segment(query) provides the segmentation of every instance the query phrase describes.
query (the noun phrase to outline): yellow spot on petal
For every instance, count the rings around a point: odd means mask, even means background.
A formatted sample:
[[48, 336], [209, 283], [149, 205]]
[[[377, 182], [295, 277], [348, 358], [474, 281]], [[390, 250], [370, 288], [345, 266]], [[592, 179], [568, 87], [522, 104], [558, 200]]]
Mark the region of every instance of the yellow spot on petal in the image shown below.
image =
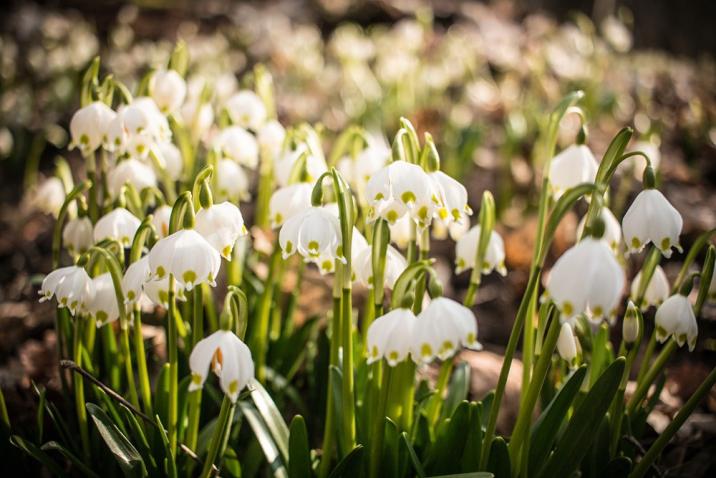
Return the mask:
[[423, 206], [418, 210], [418, 217], [422, 220], [428, 219], [427, 218], [428, 214], [428, 210], [427, 207]]
[[470, 332], [471, 333], [468, 333], [466, 337], [466, 341], [468, 344], [472, 344], [475, 342], [476, 338], [474, 333]]
[[398, 352], [396, 351], [391, 351], [388, 356], [388, 358], [392, 361], [397, 361], [399, 356]]
[[308, 250], [312, 252], [317, 252], [319, 247], [319, 245], [317, 241], [310, 241], [308, 244]]
[[431, 357], [433, 354], [431, 346], [427, 343], [423, 343], [421, 347], [421, 355], [425, 358]]
[[377, 346], [373, 346], [371, 350], [371, 356], [372, 358], [376, 358], [379, 356], [379, 352]]
[[156, 273], [157, 277], [161, 279], [162, 278], [165, 276], [166, 272], [163, 266], [159, 266], [156, 271]]
[[193, 284], [197, 281], [197, 276], [195, 272], [190, 270], [183, 272], [182, 278], [184, 283], [189, 284]]
[[193, 384], [200, 385], [202, 382], [202, 377], [198, 374], [193, 373], [191, 379]]
[[389, 210], [386, 215], [386, 220], [387, 218], [388, 222], [392, 224], [396, 222], [398, 218], [398, 213], [394, 210]]
[[238, 381], [236, 380], [234, 380], [230, 382], [229, 387], [229, 393], [233, 395], [234, 393], [235, 395], [238, 391]]
[[594, 316], [601, 317], [603, 314], [603, 309], [601, 306], [597, 306], [593, 308], [592, 312]]
[[416, 201], [416, 197], [414, 193], [411, 191], [406, 191], [401, 195], [401, 199], [403, 203], [408, 204], [414, 203]]
[[660, 245], [662, 250], [666, 250], [670, 249], [671, 245], [670, 240], [669, 238], [663, 238], [660, 243]]
[[574, 310], [574, 308], [570, 301], [565, 301], [562, 306], [562, 313], [567, 316], [571, 316], [573, 314]]
[[633, 237], [631, 240], [631, 245], [632, 249], [639, 249], [641, 246], [642, 245], [640, 240], [636, 237]]
[[229, 258], [231, 255], [233, 247], [230, 245], [226, 245], [222, 250], [222, 256], [226, 258]]

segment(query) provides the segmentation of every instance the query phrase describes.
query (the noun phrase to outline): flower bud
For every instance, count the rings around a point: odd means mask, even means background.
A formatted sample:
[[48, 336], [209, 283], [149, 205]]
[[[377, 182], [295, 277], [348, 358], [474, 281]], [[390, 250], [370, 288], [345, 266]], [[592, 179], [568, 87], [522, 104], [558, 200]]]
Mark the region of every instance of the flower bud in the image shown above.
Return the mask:
[[640, 326], [638, 318], [639, 312], [635, 304], [630, 300], [623, 320], [622, 335], [623, 340], [628, 349], [638, 338], [640, 331]]
[[161, 71], [154, 74], [151, 81], [151, 87], [152, 97], [162, 112], [170, 113], [178, 109], [184, 101], [187, 91], [186, 83], [179, 73], [173, 70]]
[[561, 328], [557, 343], [557, 347], [560, 357], [566, 361], [571, 363], [577, 355], [577, 346], [571, 325], [567, 321], [561, 325]]

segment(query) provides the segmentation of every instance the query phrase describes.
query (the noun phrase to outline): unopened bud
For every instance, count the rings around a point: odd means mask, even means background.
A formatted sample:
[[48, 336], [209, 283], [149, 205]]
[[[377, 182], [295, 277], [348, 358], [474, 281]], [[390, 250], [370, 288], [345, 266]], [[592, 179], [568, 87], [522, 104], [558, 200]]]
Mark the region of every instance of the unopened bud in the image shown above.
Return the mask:
[[639, 323], [638, 316], [639, 312], [637, 307], [631, 300], [629, 303], [623, 320], [622, 335], [623, 340], [626, 346], [629, 347], [638, 339], [639, 333]]
[[561, 328], [557, 343], [557, 348], [561, 358], [571, 363], [577, 355], [577, 346], [575, 337], [570, 324], [566, 322], [561, 325]]

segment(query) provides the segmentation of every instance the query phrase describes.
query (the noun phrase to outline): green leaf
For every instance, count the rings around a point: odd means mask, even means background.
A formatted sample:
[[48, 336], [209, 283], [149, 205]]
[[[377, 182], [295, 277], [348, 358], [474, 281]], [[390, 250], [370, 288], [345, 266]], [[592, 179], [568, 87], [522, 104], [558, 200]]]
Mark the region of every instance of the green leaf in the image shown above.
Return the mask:
[[237, 403], [242, 413], [253, 431], [255, 436], [274, 475], [275, 476], [287, 477], [288, 475], [283, 459], [273, 436], [262, 419], [255, 407], [249, 403], [244, 401], [238, 401]]
[[155, 419], [158, 427], [164, 454], [164, 464], [166, 476], [173, 478], [176, 478], [177, 474], [175, 459], [170, 448], [168, 436], [159, 416], [156, 414]]
[[93, 403], [87, 403], [86, 407], [94, 422], [102, 438], [112, 453], [126, 476], [142, 476], [146, 474], [145, 466], [142, 457], [136, 449], [102, 409]]
[[254, 380], [249, 385], [253, 389], [250, 395], [273, 438], [274, 442], [282, 455], [284, 461], [288, 460], [288, 452], [289, 430], [282, 416], [273, 400], [263, 386], [258, 381]]
[[384, 431], [385, 434], [383, 444], [383, 450], [380, 476], [388, 477], [399, 476], [399, 431], [397, 426], [390, 418], [386, 417]]
[[577, 469], [582, 459], [589, 449], [595, 437], [595, 431], [606, 413], [619, 386], [625, 365], [625, 357], [618, 357], [597, 380], [573, 415], [557, 444], [555, 450], [538, 476], [542, 477], [569, 476]]
[[154, 454], [150, 446], [143, 427], [138, 420], [132, 411], [123, 405], [121, 407], [128, 425], [128, 434], [131, 435], [132, 441], [138, 448], [146, 463], [148, 462], [151, 470], [158, 470], [157, 464], [154, 458]]
[[57, 451], [65, 457], [70, 462], [85, 476], [99, 478], [99, 475], [97, 474], [87, 465], [73, 453], [56, 441], [50, 441], [41, 446], [42, 451], [51, 451], [49, 450]]
[[469, 392], [470, 380], [470, 368], [469, 364], [465, 362], [461, 362], [455, 367], [446, 398], [441, 411], [441, 420], [442, 420], [452, 415], [459, 404], [467, 398]]
[[17, 435], [13, 435], [10, 439], [10, 443], [17, 447], [44, 465], [50, 472], [54, 476], [59, 476], [63, 477], [67, 476], [60, 466], [46, 453], [33, 443], [28, 441]]
[[406, 432], [402, 432], [400, 436], [401, 442], [407, 450], [414, 469], [416, 474], [420, 478], [425, 478], [426, 474], [418, 457], [409, 440], [408, 436]]
[[[489, 472], [493, 473], [496, 478], [509, 478], [511, 475], [511, 464], [507, 445], [504, 439], [498, 436], [494, 438], [491, 445], [491, 449], [488, 462], [486, 468]], [[553, 475], [556, 476], [563, 476], [561, 475]]]
[[429, 460], [431, 473], [454, 473], [460, 471], [460, 462], [457, 458], [462, 456], [466, 440], [466, 430], [468, 430], [470, 422], [470, 409], [468, 401], [462, 401], [458, 406], [448, 421], [443, 434], [437, 436], [436, 441]]
[[311, 463], [310, 450], [308, 439], [308, 434], [305, 421], [301, 415], [296, 415], [291, 422], [289, 434], [289, 447], [288, 470], [289, 478], [308, 478], [313, 475]]
[[488, 472], [470, 472], [466, 473], [455, 474], [443, 475], [435, 475], [427, 478], [495, 478], [495, 474]]
[[357, 445], [354, 449], [349, 452], [336, 466], [330, 474], [328, 478], [347, 478], [360, 476], [361, 471], [363, 467], [362, 465], [363, 453], [363, 445]]
[[483, 437], [483, 433], [481, 420], [482, 410], [482, 404], [473, 402], [469, 404], [470, 422], [465, 435], [467, 435], [460, 465], [461, 471], [470, 471], [480, 469], [480, 456]]
[[610, 458], [609, 451], [610, 429], [609, 422], [605, 416], [602, 420], [597, 432], [597, 436], [595, 441], [590, 448], [588, 455], [583, 461], [582, 466], [582, 470], [584, 478], [598, 478], [604, 476], [611, 476], [604, 474], [604, 469], [609, 462]]
[[574, 372], [540, 416], [533, 426], [529, 449], [529, 470], [536, 470], [539, 464], [544, 462], [550, 451], [572, 403], [579, 392], [586, 374], [587, 366], [583, 365]]

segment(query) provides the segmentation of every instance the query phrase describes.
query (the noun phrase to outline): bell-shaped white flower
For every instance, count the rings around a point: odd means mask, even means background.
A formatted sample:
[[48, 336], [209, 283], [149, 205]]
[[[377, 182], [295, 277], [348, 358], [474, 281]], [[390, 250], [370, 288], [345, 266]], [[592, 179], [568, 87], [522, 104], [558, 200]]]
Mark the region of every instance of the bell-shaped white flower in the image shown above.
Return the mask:
[[166, 237], [169, 232], [170, 221], [171, 217], [172, 207], [165, 205], [161, 205], [153, 212], [152, 217], [152, 223], [155, 229], [156, 233], [160, 239]]
[[170, 179], [175, 181], [180, 180], [184, 165], [181, 152], [172, 142], [163, 142], [158, 144], [156, 150], [158, 158], [159, 156], [163, 161], [163, 167]]
[[[150, 280], [144, 283], [143, 288], [144, 295], [140, 296], [140, 305], [145, 297], [151, 304], [168, 309], [169, 305], [169, 277], [167, 276], [162, 279], [156, 280]], [[175, 284], [175, 298], [179, 301], [186, 301], [186, 297], [184, 291], [180, 284], [178, 285]]]
[[95, 294], [94, 284], [84, 268], [76, 266], [72, 266], [59, 269], [48, 275], [43, 282], [42, 290], [43, 298], [46, 300], [52, 296], [51, 293], [53, 288], [59, 307], [67, 307], [73, 316], [78, 312], [85, 312], [88, 305], [92, 300]]
[[624, 272], [605, 240], [588, 237], [565, 252], [557, 261], [550, 272], [547, 282], [546, 295], [552, 299], [561, 312], [561, 319], [565, 321], [584, 313], [588, 313], [591, 320], [598, 321], [603, 317], [613, 315], [624, 286]]
[[459, 182], [441, 171], [436, 171], [429, 174], [436, 186], [441, 204], [438, 210], [438, 215], [441, 220], [450, 223], [462, 223], [467, 222], [467, 216], [471, 215], [472, 211], [467, 202], [468, 197], [466, 188]]
[[323, 207], [312, 207], [293, 216], [284, 223], [279, 233], [279, 242], [284, 259], [297, 252], [306, 259], [312, 260], [324, 257], [334, 260], [344, 260], [341, 249], [342, 243], [342, 237], [339, 220], [336, 214], [327, 208]]
[[216, 139], [215, 146], [227, 157], [248, 168], [253, 169], [257, 167], [259, 156], [258, 144], [253, 135], [240, 126], [231, 126], [221, 131]]
[[70, 131], [72, 139], [71, 146], [79, 148], [83, 155], [91, 154], [107, 141], [109, 128], [110, 123], [115, 119], [116, 113], [104, 103], [96, 101], [78, 110], [73, 116], [70, 123]]
[[[456, 273], [460, 273], [475, 267], [475, 262], [478, 245], [480, 239], [481, 229], [479, 225], [476, 225], [456, 241]], [[496, 269], [502, 276], [506, 275], [504, 242], [499, 234], [493, 230], [490, 237], [481, 269], [481, 274], [488, 274]]]
[[193, 138], [203, 139], [214, 124], [214, 111], [211, 104], [206, 102], [202, 102], [198, 99], [193, 98], [185, 102], [180, 111], [183, 122], [189, 130]]
[[95, 225], [93, 235], [95, 243], [99, 242], [105, 239], [111, 239], [116, 240], [126, 247], [130, 246], [133, 239], [141, 223], [139, 219], [130, 212], [124, 208], [116, 208], [98, 220]]
[[652, 242], [668, 259], [671, 255], [671, 247], [676, 248], [681, 253], [682, 249], [678, 242], [682, 230], [683, 222], [681, 215], [669, 202], [660, 191], [653, 189], [644, 189], [637, 196], [625, 214], [622, 223], [625, 241], [630, 252], [640, 252], [648, 242]]
[[440, 297], [432, 300], [428, 305], [418, 316], [414, 326], [411, 352], [414, 361], [429, 362], [435, 357], [445, 360], [452, 356], [462, 346], [476, 350], [480, 350], [482, 346], [477, 340], [477, 324], [474, 315], [470, 309], [455, 301], [444, 297]]
[[284, 224], [287, 220], [308, 209], [311, 207], [311, 197], [313, 186], [308, 183], [298, 183], [279, 188], [272, 195], [269, 202], [269, 218], [272, 228], [278, 227]]
[[225, 330], [219, 330], [198, 342], [190, 354], [189, 361], [192, 376], [188, 391], [194, 391], [202, 388], [208, 374], [210, 366], [219, 378], [221, 388], [232, 402], [236, 401], [240, 392], [254, 377], [254, 364], [250, 350], [233, 332]]
[[243, 217], [238, 207], [228, 202], [221, 202], [223, 203], [214, 204], [208, 208], [204, 208], [197, 212], [195, 219], [195, 230], [205, 238], [225, 259], [230, 260], [234, 245], [239, 237], [247, 234], [248, 232], [244, 224]]
[[[289, 185], [290, 179], [299, 158], [307, 151], [306, 147], [301, 145], [297, 149], [286, 151], [276, 157], [274, 163], [274, 172], [277, 184], [281, 187]], [[308, 153], [305, 158], [305, 182], [314, 183], [322, 174], [328, 170], [324, 157]]]
[[93, 226], [91, 220], [87, 217], [80, 217], [69, 220], [63, 229], [62, 236], [63, 243], [71, 254], [81, 254], [88, 250], [93, 243]]
[[397, 245], [401, 249], [405, 249], [408, 245], [411, 239], [411, 227], [412, 221], [406, 214], [388, 226], [390, 227], [391, 241]]
[[579, 145], [575, 144], [566, 148], [552, 159], [550, 164], [549, 173], [550, 184], [554, 195], [559, 197], [567, 190], [582, 183], [593, 183], [596, 178], [598, 164], [591, 150], [585, 145]]
[[144, 286], [150, 279], [151, 274], [149, 267], [148, 256], [144, 256], [129, 265], [122, 279], [122, 288], [125, 298], [125, 304], [132, 305], [136, 303], [140, 300]]
[[572, 362], [575, 358], [577, 354], [577, 345], [572, 326], [569, 322], [563, 322], [561, 327], [557, 342], [557, 349], [559, 354], [562, 359], [568, 362]]
[[698, 327], [692, 306], [687, 297], [678, 293], [666, 299], [657, 310], [655, 315], [656, 333], [656, 337], [659, 342], [664, 342], [671, 336], [675, 339], [679, 346], [683, 346], [686, 342], [690, 351], [694, 350], [698, 333]]
[[267, 122], [258, 130], [257, 137], [258, 144], [262, 151], [264, 151], [270, 155], [270, 158], [277, 158], [281, 151], [286, 134], [285, 128], [276, 120], [272, 120]]
[[171, 133], [167, 119], [161, 112], [152, 98], [148, 97], [135, 98], [133, 102], [119, 110], [116, 120], [110, 128], [109, 141], [113, 149], [118, 149], [132, 157], [140, 159], [146, 158], [150, 151], [161, 143], [169, 141]]
[[250, 198], [249, 191], [249, 181], [245, 172], [238, 164], [231, 160], [226, 159], [222, 159], [217, 162], [216, 175], [216, 192], [219, 197], [228, 199], [232, 201], [245, 201]]
[[391, 367], [407, 359], [411, 351], [413, 336], [413, 330], [417, 320], [411, 309], [397, 308], [374, 320], [368, 330], [367, 337], [368, 363], [370, 364], [384, 358]]
[[175, 111], [183, 104], [187, 91], [187, 86], [185, 81], [179, 73], [173, 70], [157, 71], [152, 77], [150, 81], [150, 87], [151, 95], [160, 110], [165, 113], [170, 113]]
[[242, 90], [231, 96], [227, 101], [225, 107], [233, 123], [244, 128], [248, 128], [257, 131], [265, 123], [267, 116], [267, 112], [264, 104], [260, 97], [252, 91], [248, 90]]
[[386, 165], [391, 155], [390, 147], [386, 144], [384, 139], [376, 139], [376, 136], [370, 136], [368, 146], [353, 158], [347, 156], [343, 158], [338, 162], [337, 167], [342, 176], [348, 181], [351, 186], [358, 194], [362, 201], [364, 200], [366, 184], [374, 174]]
[[[659, 306], [670, 296], [670, 288], [668, 280], [661, 266], [657, 265], [649, 282], [645, 290], [643, 299], [639, 305], [642, 310], [646, 310], [649, 306]], [[640, 271], [634, 278], [631, 285], [631, 299], [636, 301], [640, 285], [642, 275]]]
[[[607, 242], [614, 252], [617, 252], [622, 239], [622, 231], [621, 226], [618, 220], [608, 208], [602, 207], [599, 212], [599, 216], [604, 223], [605, 228], [604, 230], [603, 239]], [[585, 215], [581, 220], [577, 228], [577, 238], [582, 236], [585, 226], [587, 216]]]
[[[356, 280], [366, 287], [370, 288], [374, 288], [374, 280], [372, 264], [372, 250], [370, 246], [360, 249], [353, 255], [352, 266]], [[400, 252], [393, 247], [389, 245], [386, 252], [385, 260], [384, 283], [385, 288], [392, 289], [399, 276], [404, 272], [407, 267], [407, 261]], [[354, 242], [351, 247], [355, 249]]]
[[119, 318], [119, 310], [116, 296], [111, 274], [107, 272], [96, 277], [92, 280], [95, 292], [93, 299], [86, 305], [86, 310], [89, 315], [97, 321], [97, 327], [100, 327]]
[[138, 192], [145, 188], [157, 186], [156, 175], [151, 167], [136, 159], [131, 158], [120, 162], [107, 174], [107, 178], [108, 190], [112, 198], [116, 198], [120, 193], [122, 188], [126, 183], [130, 183]]
[[44, 181], [35, 189], [29, 194], [29, 203], [31, 207], [44, 213], [53, 215], [57, 217], [64, 202], [66, 197], [65, 189], [61, 180], [56, 177], [50, 177]]
[[187, 229], [182, 229], [158, 241], [149, 253], [149, 264], [151, 275], [153, 280], [166, 278], [172, 273], [178, 283], [188, 290], [192, 290], [196, 286], [205, 282], [215, 287], [215, 280], [218, 275], [221, 263], [221, 257], [214, 247], [195, 230]]

